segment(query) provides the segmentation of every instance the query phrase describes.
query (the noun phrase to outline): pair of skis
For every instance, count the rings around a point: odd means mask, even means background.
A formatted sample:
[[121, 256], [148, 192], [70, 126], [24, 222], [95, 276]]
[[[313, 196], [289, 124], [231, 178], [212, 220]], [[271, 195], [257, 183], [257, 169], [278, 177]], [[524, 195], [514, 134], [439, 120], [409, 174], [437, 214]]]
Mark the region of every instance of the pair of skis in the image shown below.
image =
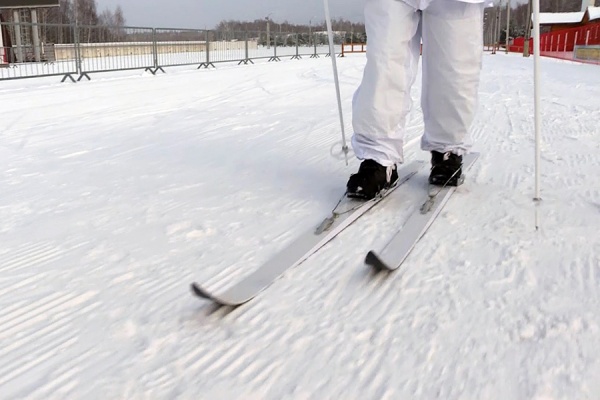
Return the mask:
[[[426, 164], [421, 161], [415, 161], [399, 169], [399, 178], [395, 186], [383, 192], [378, 197], [367, 201], [344, 198], [326, 219], [314, 229], [297, 238], [254, 272], [220, 294], [211, 293], [197, 283], [191, 283], [192, 292], [199, 297], [211, 300], [220, 305], [239, 306], [254, 298], [287, 270], [301, 263], [334, 238], [347, 227], [394, 192], [400, 186], [416, 175]], [[444, 186], [428, 193], [420, 210], [414, 211], [403, 225], [393, 236], [380, 253], [370, 250], [364, 261], [377, 270], [394, 270], [399, 268], [417, 243], [431, 225], [457, 187]], [[463, 171], [468, 170], [479, 156], [476, 152], [465, 156]]]

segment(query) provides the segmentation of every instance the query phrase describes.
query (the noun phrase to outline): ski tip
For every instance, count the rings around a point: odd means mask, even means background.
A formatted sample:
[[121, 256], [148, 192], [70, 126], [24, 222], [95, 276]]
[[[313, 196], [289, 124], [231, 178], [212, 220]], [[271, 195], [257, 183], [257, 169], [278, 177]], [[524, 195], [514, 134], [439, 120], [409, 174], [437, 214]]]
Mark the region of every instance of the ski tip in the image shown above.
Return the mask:
[[190, 285], [193, 294], [201, 298], [206, 299], [212, 300], [212, 296], [196, 283], [195, 282]]
[[390, 270], [390, 269], [377, 255], [374, 251], [369, 251], [365, 259], [365, 263], [368, 265], [372, 266], [374, 268], [379, 271]]
[[243, 301], [236, 301], [235, 299], [231, 299], [223, 298], [210, 292], [205, 289], [200, 285], [194, 282], [190, 286], [192, 293], [199, 298], [209, 300], [218, 306], [236, 307], [246, 302], [251, 299]]

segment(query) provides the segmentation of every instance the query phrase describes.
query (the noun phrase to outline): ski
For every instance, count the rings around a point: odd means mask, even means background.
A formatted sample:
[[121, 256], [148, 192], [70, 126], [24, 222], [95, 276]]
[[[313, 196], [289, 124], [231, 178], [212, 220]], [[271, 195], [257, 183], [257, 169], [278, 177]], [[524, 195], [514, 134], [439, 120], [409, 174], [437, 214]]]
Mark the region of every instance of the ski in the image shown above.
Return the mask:
[[252, 273], [221, 293], [212, 293], [196, 282], [191, 284], [192, 293], [198, 297], [210, 300], [220, 305], [229, 306], [238, 306], [251, 300], [287, 270], [298, 265], [330, 241], [346, 228], [392, 193], [396, 189], [407, 181], [421, 170], [425, 163], [421, 161], [415, 161], [402, 167], [398, 171], [399, 178], [394, 186], [383, 192], [375, 198], [367, 201], [352, 199], [344, 196], [336, 206], [329, 217], [325, 218], [319, 225], [300, 236]]
[[[385, 270], [392, 271], [398, 269], [408, 256], [417, 243], [423, 236], [439, 214], [449, 199], [455, 191], [456, 187], [445, 186], [447, 187], [431, 187], [426, 199], [421, 208], [413, 212], [405, 223], [395, 234], [379, 254], [372, 250], [368, 252], [364, 262], [377, 270]], [[463, 164], [463, 171], [467, 171], [474, 163], [478, 159], [479, 153], [471, 153], [466, 155]]]

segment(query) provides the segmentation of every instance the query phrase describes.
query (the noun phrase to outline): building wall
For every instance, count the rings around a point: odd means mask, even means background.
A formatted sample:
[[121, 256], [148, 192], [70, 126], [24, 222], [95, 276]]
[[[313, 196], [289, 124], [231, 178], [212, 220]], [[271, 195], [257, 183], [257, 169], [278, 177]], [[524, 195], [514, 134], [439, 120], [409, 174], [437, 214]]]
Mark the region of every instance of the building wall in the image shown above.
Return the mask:
[[[80, 45], [81, 56], [85, 59], [92, 58], [119, 57], [130, 56], [150, 55], [153, 54], [154, 46], [152, 42], [125, 42], [121, 43], [88, 43]], [[206, 51], [206, 42], [202, 41], [185, 41], [181, 42], [157, 42], [157, 54], [163, 54], [198, 53]], [[220, 41], [218, 42], [209, 42], [209, 46], [210, 51], [235, 50], [245, 50], [245, 41]], [[67, 60], [71, 60], [75, 58], [75, 44], [61, 44], [59, 45], [54, 45], [55, 60], [60, 61]], [[258, 45], [257, 40], [248, 40], [248, 49], [257, 49]]]
[[591, 61], [595, 61], [600, 62], [600, 45], [592, 45], [590, 46], [577, 46], [575, 49], [575, 58], [579, 60]]
[[550, 32], [561, 31], [567, 29], [569, 29], [581, 27], [585, 25], [585, 23], [577, 23], [575, 24], [553, 24], [549, 26], [549, 30]]
[[[551, 52], [573, 52], [576, 46], [590, 45], [600, 45], [600, 21], [598, 20], [574, 28], [558, 30], [547, 33], [541, 35], [540, 43], [542, 52], [546, 51]], [[524, 41], [524, 37], [515, 38], [509, 49], [510, 51], [519, 52], [523, 52]], [[533, 40], [530, 38], [530, 49], [533, 49]]]

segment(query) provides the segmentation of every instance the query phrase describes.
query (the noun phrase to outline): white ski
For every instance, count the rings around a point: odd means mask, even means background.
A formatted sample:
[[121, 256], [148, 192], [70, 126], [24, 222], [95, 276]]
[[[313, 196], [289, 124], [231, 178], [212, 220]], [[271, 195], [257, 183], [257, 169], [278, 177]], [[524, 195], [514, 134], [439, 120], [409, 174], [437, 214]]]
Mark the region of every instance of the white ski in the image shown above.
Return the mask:
[[285, 271], [298, 265], [331, 240], [360, 217], [380, 202], [413, 176], [425, 165], [423, 161], [415, 161], [400, 168], [398, 172], [399, 178], [395, 185], [374, 199], [367, 201], [344, 198], [335, 208], [331, 215], [315, 228], [299, 237], [252, 273], [222, 293], [218, 294], [211, 293], [197, 283], [191, 283], [192, 292], [199, 297], [211, 300], [221, 305], [237, 306], [249, 301], [267, 287]]
[[[372, 250], [369, 251], [364, 262], [378, 270], [395, 270], [399, 268], [408, 256], [416, 244], [422, 237], [439, 214], [448, 200], [455, 191], [456, 187], [447, 186], [442, 188], [432, 188], [421, 208], [412, 213], [406, 222], [396, 233], [379, 254]], [[472, 153], [465, 156], [463, 163], [463, 172], [467, 171], [474, 163], [478, 159], [479, 153]]]

